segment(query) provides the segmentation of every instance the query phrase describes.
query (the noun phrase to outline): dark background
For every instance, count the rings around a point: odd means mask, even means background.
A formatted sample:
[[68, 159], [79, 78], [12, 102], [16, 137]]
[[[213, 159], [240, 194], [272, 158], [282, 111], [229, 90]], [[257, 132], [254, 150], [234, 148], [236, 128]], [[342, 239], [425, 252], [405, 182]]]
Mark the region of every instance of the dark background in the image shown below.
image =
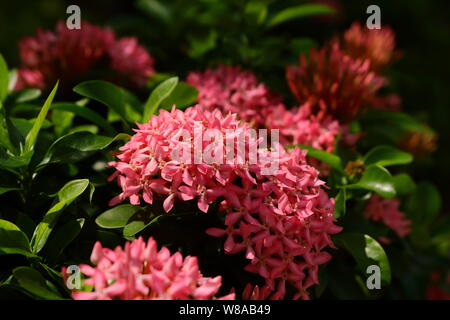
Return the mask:
[[[401, 1], [327, 1], [338, 4], [338, 15], [332, 19], [309, 18], [285, 24], [273, 30], [270, 36], [276, 38], [278, 33], [292, 37], [309, 37], [316, 40], [320, 43], [337, 33], [345, 30], [354, 20], [364, 23], [367, 18], [366, 9], [371, 3], [380, 6], [382, 23], [392, 26], [397, 35], [398, 47], [403, 53], [402, 57], [389, 71], [392, 89], [402, 96], [404, 111], [429, 124], [439, 135], [439, 149], [430, 156], [419, 160], [413, 175], [418, 180], [430, 180], [439, 186], [444, 200], [444, 211], [449, 212], [450, 189], [448, 185], [450, 178], [450, 152], [448, 148], [450, 135], [450, 1], [405, 0]], [[169, 25], [158, 16], [149, 14], [133, 1], [110, 1], [106, 0], [86, 1], [62, 1], [45, 0], [41, 1], [0, 1], [0, 51], [10, 66], [18, 67], [19, 61], [17, 43], [20, 38], [34, 34], [37, 27], [53, 29], [57, 20], [66, 19], [66, 7], [71, 4], [78, 4], [81, 8], [82, 19], [90, 22], [112, 27], [120, 36], [129, 35], [138, 36], [140, 40], [149, 50], [155, 59], [157, 72], [174, 72], [183, 77], [188, 70], [204, 68], [211, 57], [204, 59], [193, 58], [186, 54], [187, 37], [193, 33], [201, 37], [205, 31], [209, 15], [216, 19], [214, 14], [223, 10], [223, 20], [214, 21], [222, 34], [228, 33], [229, 37], [241, 38], [239, 32], [251, 39], [253, 35], [257, 43], [259, 37], [266, 37], [257, 30], [241, 27], [238, 17], [238, 11], [242, 9], [242, 1], [230, 0], [226, 2], [237, 11], [236, 15], [230, 14], [220, 5], [208, 7], [207, 1], [168, 1], [178, 5], [178, 9], [173, 12], [175, 24]], [[251, 58], [239, 57], [233, 61], [253, 68], [265, 81], [278, 84], [281, 91], [286, 90], [282, 66], [296, 60], [296, 55], [291, 55], [280, 61], [273, 61], [273, 69], [265, 68], [263, 62], [259, 67]], [[297, 4], [303, 1], [272, 1], [269, 8], [275, 10]], [[218, 47], [216, 51], [227, 55], [233, 46]], [[192, 19], [193, 13], [197, 10], [202, 13], [202, 17]], [[189, 7], [195, 7], [192, 12], [188, 12]], [[215, 57], [220, 60], [220, 54]]]

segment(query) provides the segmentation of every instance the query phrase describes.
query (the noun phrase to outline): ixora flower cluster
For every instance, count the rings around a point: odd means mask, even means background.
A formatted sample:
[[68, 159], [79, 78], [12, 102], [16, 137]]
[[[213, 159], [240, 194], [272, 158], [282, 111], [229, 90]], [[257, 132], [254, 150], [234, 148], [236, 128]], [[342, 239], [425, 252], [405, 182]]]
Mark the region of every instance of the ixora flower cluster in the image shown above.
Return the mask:
[[382, 198], [378, 195], [373, 195], [369, 201], [365, 209], [365, 214], [368, 218], [378, 222], [381, 222], [393, 230], [401, 237], [403, 237], [410, 233], [411, 229], [410, 230], [411, 221], [405, 218], [405, 214], [399, 211], [400, 200], [396, 199], [386, 198]]
[[[330, 236], [341, 231], [333, 215], [335, 202], [325, 191], [326, 185], [318, 176], [326, 176], [327, 166], [307, 157], [307, 152], [292, 146], [305, 145], [333, 153], [339, 139], [347, 146], [353, 147], [361, 135], [349, 133], [349, 123], [369, 107], [397, 108], [400, 103], [396, 96], [379, 96], [379, 89], [388, 82], [380, 72], [396, 58], [395, 39], [390, 28], [372, 32], [355, 23], [342, 37], [332, 39], [320, 50], [313, 49], [308, 57], [301, 55], [299, 66], [287, 66], [286, 73], [288, 84], [299, 105], [291, 108], [284, 105], [280, 96], [274, 93], [251, 71], [224, 65], [188, 74], [187, 82], [199, 90], [197, 105], [182, 111], [174, 107], [171, 111], [161, 110], [146, 123], [140, 124], [131, 138], [115, 155], [117, 159], [108, 165], [115, 170], [108, 181], [116, 180], [122, 192], [109, 201], [112, 207], [127, 200], [133, 205], [161, 203], [166, 213], [177, 211], [177, 203], [190, 200], [202, 213], [218, 215], [224, 224], [204, 230], [208, 235], [223, 239], [223, 253], [240, 254], [248, 261], [244, 271], [260, 276], [258, 283], [247, 283], [242, 293], [242, 299], [309, 299], [309, 288], [319, 283], [318, 268], [332, 259], [328, 249], [334, 247]], [[196, 258], [188, 257], [184, 260], [180, 253], [171, 254], [165, 247], [158, 252], [156, 242], [151, 238], [147, 244], [141, 238], [113, 251], [95, 244], [91, 259], [96, 268], [83, 265], [80, 270], [90, 278], [84, 283], [95, 287], [93, 292], [73, 292], [74, 299], [213, 299], [221, 287], [221, 278], [204, 278], [200, 273]], [[151, 58], [145, 55], [135, 41], [128, 39], [116, 41], [110, 31], [94, 29], [107, 35], [103, 39], [113, 51], [92, 51], [83, 63], [89, 65], [106, 53], [111, 56], [111, 66], [118, 70], [128, 70], [131, 78], [151, 73]], [[367, 203], [364, 213], [368, 219], [385, 224], [402, 238], [411, 232], [411, 222], [399, 209], [400, 201], [373, 195]], [[267, 140], [254, 134], [259, 129], [270, 130], [271, 147], [267, 147]], [[234, 293], [222, 298], [234, 298]]]
[[81, 29], [68, 29], [63, 21], [57, 24], [55, 32], [38, 29], [36, 37], [26, 37], [19, 42], [20, 55], [22, 64], [18, 71], [18, 79], [16, 85], [16, 90], [28, 87], [44, 89], [52, 86], [59, 79], [65, 82], [74, 82], [80, 80], [89, 72], [105, 69], [112, 74], [105, 75], [106, 79], [121, 83], [125, 81], [137, 86], [143, 86], [154, 71], [154, 60], [143, 47], [139, 45], [136, 38], [128, 37], [117, 39], [112, 30], [99, 27], [82, 21]]
[[320, 50], [312, 49], [308, 58], [304, 55], [300, 55], [298, 66], [287, 66], [286, 75], [290, 89], [299, 103], [310, 102], [319, 117], [330, 116], [344, 123], [351, 121], [366, 107], [374, 107], [391, 109], [399, 107], [400, 102], [397, 95], [379, 96], [379, 89], [388, 83], [387, 79], [378, 72], [391, 63], [399, 55], [395, 50], [395, 38], [391, 29], [387, 27], [379, 30], [368, 30], [355, 23], [342, 37], [333, 39], [323, 46]]
[[[80, 271], [89, 278], [83, 281], [85, 285], [94, 286], [94, 291], [74, 291], [71, 296], [77, 300], [178, 300], [194, 299], [199, 300], [214, 299], [221, 286], [221, 276], [212, 278], [203, 276], [199, 269], [197, 258], [189, 256], [185, 258], [178, 252], [172, 255], [168, 249], [164, 247], [158, 250], [156, 241], [152, 238], [145, 242], [141, 237], [131, 242], [127, 242], [124, 248], [118, 247], [114, 250], [103, 248], [99, 242], [95, 244], [91, 256], [91, 262], [96, 266], [80, 265]], [[234, 299], [234, 292], [218, 299]]]
[[328, 117], [322, 121], [312, 114], [309, 103], [297, 108], [289, 109], [281, 102], [281, 98], [269, 90], [263, 83], [259, 82], [254, 74], [248, 70], [242, 70], [237, 67], [222, 65], [215, 69], [208, 69], [203, 72], [191, 72], [187, 78], [187, 82], [199, 90], [198, 104], [207, 110], [220, 110], [225, 114], [229, 112], [236, 113], [240, 119], [249, 123], [255, 128], [278, 129], [280, 141], [283, 145], [293, 145], [298, 144], [309, 145], [329, 152], [333, 151], [336, 138], [340, 131], [339, 123]]
[[[334, 200], [329, 198], [321, 186], [325, 183], [319, 179], [317, 170], [306, 163], [305, 151], [297, 149], [289, 153], [279, 146], [276, 152], [267, 151], [278, 166], [273, 174], [263, 174], [263, 165], [256, 163], [251, 165], [237, 161], [225, 164], [212, 164], [174, 161], [171, 154], [184, 143], [192, 145], [200, 138], [194, 133], [196, 123], [201, 122], [205, 127], [220, 130], [233, 129], [237, 137], [249, 130], [249, 126], [237, 120], [235, 115], [222, 116], [221, 111], [209, 112], [198, 106], [182, 111], [174, 109], [170, 112], [162, 111], [159, 116], [153, 116], [147, 124], [140, 125], [136, 133], [117, 156], [120, 161], [110, 163], [117, 171], [112, 177], [116, 177], [123, 192], [111, 201], [112, 205], [129, 198], [131, 203], [136, 204], [142, 199], [151, 204], [155, 198], [164, 199], [164, 207], [167, 212], [172, 211], [176, 197], [183, 201], [196, 199], [200, 211], [208, 212], [209, 205], [216, 200], [221, 201], [219, 210], [225, 214], [225, 228], [209, 228], [206, 233], [218, 237], [226, 236], [224, 251], [229, 254], [244, 251], [249, 263], [245, 270], [258, 274], [265, 279], [266, 285], [271, 291], [273, 299], [285, 298], [287, 283], [297, 290], [293, 298], [308, 298], [307, 288], [318, 283], [318, 267], [331, 259], [331, 255], [322, 250], [329, 246], [334, 247], [329, 236], [340, 231], [333, 216]], [[191, 132], [193, 139], [186, 141], [180, 140], [180, 128]], [[248, 146], [259, 142], [247, 139]], [[223, 152], [217, 149], [211, 152]]]

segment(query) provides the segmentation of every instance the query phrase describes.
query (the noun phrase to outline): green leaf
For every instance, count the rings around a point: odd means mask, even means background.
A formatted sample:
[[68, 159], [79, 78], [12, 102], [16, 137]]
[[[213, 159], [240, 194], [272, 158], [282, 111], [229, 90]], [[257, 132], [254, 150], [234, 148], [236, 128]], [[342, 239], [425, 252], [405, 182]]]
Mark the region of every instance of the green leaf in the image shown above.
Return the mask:
[[98, 216], [95, 221], [97, 225], [103, 228], [112, 229], [126, 227], [127, 223], [132, 216], [143, 209], [141, 207], [128, 204], [124, 204], [115, 207], [106, 211]]
[[61, 300], [62, 298], [54, 292], [50, 290], [48, 286], [44, 277], [36, 270], [30, 267], [19, 267], [13, 270], [13, 277], [17, 280], [20, 287], [30, 293], [39, 298], [51, 300]]
[[97, 101], [107, 106], [120, 116], [125, 123], [138, 121], [139, 119], [135, 117], [136, 112], [140, 111], [140, 102], [130, 93], [124, 89], [106, 81], [94, 80], [82, 82], [72, 89], [79, 94]]
[[378, 146], [369, 151], [364, 157], [364, 162], [366, 165], [377, 164], [381, 166], [385, 166], [405, 164], [411, 163], [413, 160], [413, 156], [410, 154], [393, 147], [385, 145], [381, 146]]
[[36, 142], [38, 134], [45, 119], [47, 114], [56, 92], [58, 87], [58, 82], [57, 82], [44, 104], [32, 128], [25, 139], [25, 145], [22, 154], [32, 151]]
[[0, 255], [5, 254], [19, 254], [27, 256], [34, 256], [31, 252], [29, 241], [27, 237], [16, 225], [9, 221], [0, 219]]
[[434, 221], [441, 211], [442, 205], [442, 200], [439, 191], [434, 184], [427, 182], [422, 182], [417, 185], [415, 192], [410, 196], [406, 202], [405, 210], [410, 218], [413, 220], [413, 226], [420, 227], [427, 227]]
[[375, 264], [380, 267], [381, 277], [382, 284], [390, 284], [391, 278], [391, 272], [388, 258], [382, 246], [374, 239], [368, 235], [353, 233], [345, 233], [333, 236], [333, 241], [337, 246], [345, 249], [354, 257], [361, 272], [367, 277], [366, 271], [368, 266]]
[[412, 179], [408, 174], [404, 173], [401, 173], [394, 176], [393, 175], [394, 186], [397, 194], [402, 195], [404, 195], [412, 193], [416, 189], [416, 185]]
[[338, 156], [328, 152], [314, 148], [310, 146], [304, 145], [289, 145], [291, 146], [287, 146], [287, 148], [292, 148], [299, 147], [302, 149], [308, 150], [307, 156], [314, 158], [320, 161], [328, 164], [333, 168], [343, 173], [343, 169], [341, 160]]
[[71, 128], [68, 130], [68, 134], [79, 132], [88, 132], [95, 135], [98, 133], [99, 129], [96, 125], [79, 125], [81, 126], [76, 126]]
[[137, 3], [138, 8], [139, 8], [143, 11], [149, 14], [153, 17], [162, 21], [168, 24], [172, 21], [172, 16], [171, 12], [167, 6], [159, 1], [155, 0], [138, 0]]
[[170, 110], [174, 104], [178, 109], [183, 109], [191, 105], [197, 101], [198, 91], [196, 88], [184, 82], [179, 82], [171, 94], [165, 99], [161, 102], [161, 106], [163, 109]]
[[36, 168], [41, 169], [42, 167], [51, 163], [64, 162], [75, 162], [85, 157], [86, 153], [105, 149], [108, 146], [115, 141], [120, 140], [125, 140], [129, 139], [129, 135], [125, 134], [119, 134], [114, 137], [108, 137], [96, 135], [89, 132], [82, 131], [68, 134], [58, 139], [51, 145], [43, 159]]
[[0, 187], [0, 195], [10, 191], [19, 190], [21, 189], [19, 188], [14, 187], [0, 186]]
[[42, 93], [40, 89], [31, 88], [28, 88], [12, 92], [8, 97], [7, 101], [11, 104], [19, 104], [31, 101], [40, 97], [41, 93]]
[[66, 247], [68, 245], [77, 237], [81, 230], [84, 224], [85, 219], [81, 218], [79, 219], [70, 221], [57, 230], [54, 235], [48, 243], [44, 251], [49, 253], [46, 256], [53, 261], [61, 254]]
[[396, 193], [395, 191], [394, 182], [392, 177], [388, 170], [378, 165], [371, 165], [366, 168], [360, 180], [356, 183], [345, 186], [346, 188], [350, 188], [354, 189], [356, 188], [360, 188], [376, 192], [380, 195], [385, 198], [390, 198], [395, 197]]
[[303, 4], [305, 5], [300, 5], [293, 7], [287, 8], [275, 14], [270, 20], [267, 26], [269, 28], [271, 28], [282, 23], [295, 19], [308, 16], [327, 14], [334, 14], [334, 10], [329, 7], [325, 5], [315, 4]]
[[14, 153], [16, 149], [11, 141], [11, 140], [8, 128], [8, 123], [2, 103], [0, 101], [0, 146], [2, 146], [8, 150]]
[[4, 101], [8, 93], [9, 76], [8, 67], [2, 55], [0, 53], [0, 102]]
[[140, 220], [134, 220], [136, 221], [132, 221], [125, 226], [123, 230], [123, 233], [124, 237], [131, 237], [143, 230], [149, 225], [151, 224], [151, 222], [147, 222]]
[[0, 168], [8, 169], [12, 169], [27, 166], [29, 163], [31, 159], [33, 152], [34, 151], [29, 151], [29, 152], [19, 156], [10, 156], [6, 158], [0, 158]]
[[267, 4], [262, 1], [253, 0], [249, 2], [248, 2], [246, 6], [245, 7], [245, 13], [249, 21], [255, 24], [262, 24], [265, 20], [268, 12], [267, 5]]
[[63, 210], [79, 196], [84, 192], [89, 185], [89, 179], [80, 179], [78, 180], [73, 180], [64, 185], [57, 194], [57, 196], [50, 210], [48, 210], [43, 219], [36, 228], [31, 242], [33, 251], [35, 253], [39, 252], [44, 246], [60, 215]]
[[207, 35], [189, 35], [188, 38], [190, 46], [188, 51], [188, 55], [193, 58], [197, 59], [201, 57], [209, 51], [213, 49], [217, 46], [217, 40], [219, 36], [217, 31], [213, 29], [210, 29]]
[[57, 137], [59, 137], [65, 133], [66, 133], [68, 129], [72, 126], [72, 122], [74, 117], [74, 114], [69, 112], [58, 110], [54, 110], [51, 114], [51, 120], [54, 125], [54, 130]]
[[154, 115], [162, 101], [170, 95], [173, 90], [174, 90], [178, 83], [178, 77], [172, 77], [158, 85], [152, 92], [149, 97], [144, 107], [144, 111], [142, 121], [144, 123], [148, 122], [152, 115]]
[[115, 130], [104, 118], [94, 111], [88, 108], [76, 105], [77, 104], [63, 103], [56, 103], [52, 105], [52, 109], [70, 112], [78, 116], [88, 120], [94, 123], [105, 130], [109, 134], [114, 134]]
[[346, 189], [341, 189], [337, 195], [336, 194], [335, 203], [335, 207], [334, 216], [335, 218], [339, 218], [340, 216], [345, 214], [346, 210]]

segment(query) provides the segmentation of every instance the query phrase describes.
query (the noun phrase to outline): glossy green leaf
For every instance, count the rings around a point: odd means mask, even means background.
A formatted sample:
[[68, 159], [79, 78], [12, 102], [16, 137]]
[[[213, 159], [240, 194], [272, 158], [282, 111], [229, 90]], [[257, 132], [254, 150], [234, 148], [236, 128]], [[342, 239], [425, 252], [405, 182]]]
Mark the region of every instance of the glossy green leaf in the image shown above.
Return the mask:
[[27, 256], [33, 256], [30, 248], [29, 241], [27, 237], [16, 225], [9, 221], [0, 219], [0, 255], [7, 254], [19, 254]]
[[75, 104], [65, 103], [56, 103], [52, 105], [52, 110], [58, 110], [70, 112], [76, 115], [92, 122], [105, 130], [109, 134], [114, 134], [115, 130], [104, 118], [94, 111], [86, 107], [82, 107]]
[[119, 134], [114, 137], [108, 137], [96, 135], [89, 132], [82, 131], [68, 134], [55, 141], [50, 147], [43, 159], [39, 164], [37, 168], [39, 169], [48, 164], [59, 162], [74, 162], [84, 158], [86, 153], [104, 149], [116, 140], [128, 140], [130, 135], [124, 134]]
[[248, 20], [252, 23], [257, 24], [262, 24], [265, 20], [267, 16], [268, 11], [267, 4], [263, 1], [253, 0], [249, 2], [248, 2], [245, 7], [245, 12], [247, 19]]
[[417, 185], [417, 187], [405, 203], [405, 209], [409, 217], [413, 219], [413, 227], [425, 227], [430, 225], [434, 221], [441, 211], [442, 207], [442, 199], [439, 191], [434, 184], [427, 182], [422, 182]]
[[52, 291], [48, 286], [44, 277], [36, 270], [30, 267], [19, 267], [13, 270], [13, 275], [22, 289], [23, 289], [35, 296], [42, 299], [51, 300], [62, 300], [61, 296]]
[[404, 195], [412, 193], [416, 189], [416, 185], [415, 183], [409, 175], [405, 173], [401, 173], [394, 176], [393, 175], [394, 186], [397, 194], [402, 195]]
[[60, 215], [64, 209], [86, 190], [89, 185], [89, 180], [85, 179], [81, 179], [77, 180], [73, 180], [64, 185], [57, 194], [56, 198], [50, 210], [48, 210], [43, 219], [36, 228], [31, 242], [33, 251], [35, 253], [39, 252], [44, 246]]
[[368, 190], [373, 191], [386, 198], [390, 198], [395, 197], [396, 193], [395, 191], [394, 182], [392, 177], [388, 170], [378, 165], [371, 165], [366, 168], [361, 178], [357, 183], [345, 186], [345, 187], [350, 188], [360, 188]]
[[161, 102], [161, 108], [169, 110], [175, 105], [179, 109], [183, 109], [191, 105], [197, 101], [198, 91], [197, 89], [184, 82], [179, 82], [171, 94]]
[[31, 159], [33, 152], [34, 151], [29, 151], [29, 152], [19, 156], [11, 156], [3, 158], [0, 158], [0, 168], [7, 169], [12, 169], [27, 166], [29, 163]]
[[47, 254], [48, 258], [52, 259], [56, 259], [63, 251], [66, 247], [68, 245], [77, 237], [81, 230], [84, 224], [85, 219], [81, 218], [79, 219], [73, 220], [61, 226], [54, 234], [50, 239], [46, 246], [45, 251]]
[[1, 146], [10, 151], [14, 153], [16, 149], [11, 140], [8, 128], [8, 123], [6, 117], [4, 108], [1, 102], [0, 103], [0, 146]]
[[364, 157], [364, 163], [367, 165], [376, 164], [382, 166], [398, 165], [411, 163], [413, 160], [413, 156], [410, 154], [393, 147], [385, 145], [381, 146], [378, 146], [369, 151]]
[[10, 191], [20, 190], [20, 188], [14, 187], [0, 186], [0, 195], [6, 193]]
[[329, 7], [325, 5], [317, 4], [304, 4], [293, 7], [287, 8], [275, 14], [270, 20], [267, 26], [270, 28], [285, 22], [303, 17], [318, 15], [327, 14], [334, 14], [334, 10]]
[[345, 233], [333, 236], [333, 241], [337, 246], [346, 250], [354, 257], [360, 270], [366, 277], [368, 276], [366, 272], [368, 266], [373, 265], [378, 265], [380, 268], [382, 284], [390, 284], [391, 278], [391, 272], [388, 258], [382, 246], [374, 239], [368, 235], [353, 233]]
[[55, 86], [49, 95], [42, 108], [32, 128], [28, 134], [25, 139], [25, 143], [24, 148], [22, 154], [26, 153], [33, 150], [35, 144], [37, 139], [38, 134], [45, 119], [54, 97], [58, 87], [58, 81]]
[[341, 189], [335, 198], [335, 206], [334, 217], [337, 218], [342, 217], [340, 216], [345, 215], [346, 209], [346, 193], [347, 193], [346, 189]]
[[125, 122], [134, 122], [138, 120], [132, 115], [136, 113], [129, 112], [132, 110], [140, 111], [140, 103], [133, 95], [124, 89], [106, 81], [94, 80], [90, 80], [77, 85], [73, 90], [79, 94], [97, 101], [107, 106], [120, 116]]
[[4, 101], [8, 93], [9, 76], [8, 67], [2, 55], [0, 53], [0, 102]]
[[31, 88], [28, 88], [12, 92], [8, 97], [7, 99], [8, 103], [13, 104], [19, 104], [31, 101], [36, 99], [40, 97], [41, 93], [42, 93], [40, 89]]
[[115, 207], [104, 212], [97, 217], [95, 221], [97, 225], [101, 227], [110, 229], [126, 227], [127, 223], [132, 216], [143, 209], [141, 207], [128, 204], [123, 204]]
[[149, 225], [152, 223], [139, 220], [135, 220], [130, 222], [124, 227], [123, 232], [124, 237], [131, 237], [143, 230]]
[[307, 156], [314, 158], [320, 161], [328, 164], [333, 168], [343, 173], [343, 169], [341, 160], [338, 156], [328, 152], [314, 148], [310, 146], [304, 145], [292, 145], [287, 147], [288, 148], [292, 148], [299, 147], [302, 149], [308, 150]]
[[163, 100], [169, 96], [178, 84], [178, 77], [173, 77], [166, 80], [160, 84], [153, 90], [148, 99], [144, 107], [144, 111], [142, 121], [144, 123], [148, 122], [152, 115], [154, 115]]

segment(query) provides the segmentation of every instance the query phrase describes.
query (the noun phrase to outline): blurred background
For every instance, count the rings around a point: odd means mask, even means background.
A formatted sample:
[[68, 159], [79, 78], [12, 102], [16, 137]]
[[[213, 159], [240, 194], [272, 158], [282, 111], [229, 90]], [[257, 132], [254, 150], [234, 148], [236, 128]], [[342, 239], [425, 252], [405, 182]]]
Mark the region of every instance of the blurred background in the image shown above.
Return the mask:
[[[119, 36], [136, 35], [154, 57], [156, 70], [161, 73], [176, 73], [183, 78], [188, 70], [203, 69], [209, 64], [217, 62], [229, 62], [253, 69], [265, 82], [286, 96], [287, 100], [291, 99], [284, 78], [284, 66], [297, 61], [298, 54], [320, 45], [326, 40], [349, 27], [353, 21], [365, 22], [368, 16], [365, 9], [372, 4], [377, 4], [381, 9], [381, 24], [392, 26], [397, 35], [398, 47], [403, 55], [389, 72], [391, 90], [400, 94], [403, 101], [403, 110], [427, 124], [437, 132], [439, 148], [429, 156], [420, 158], [412, 173], [416, 180], [430, 180], [439, 186], [444, 201], [444, 212], [449, 213], [450, 189], [448, 185], [450, 178], [450, 151], [448, 147], [450, 135], [450, 41], [450, 2], [443, 0], [426, 1], [422, 0], [400, 1], [328, 0], [314, 1], [335, 7], [336, 15], [294, 20], [270, 29], [264, 28], [260, 23], [267, 15], [293, 5], [312, 1], [294, 1], [190, 0], [157, 1], [153, 0], [119, 1], [100, 0], [92, 1], [61, 1], [44, 0], [40, 1], [2, 1], [0, 5], [0, 51], [11, 66], [17, 67], [19, 63], [18, 42], [22, 37], [34, 35], [37, 28], [53, 29], [57, 21], [67, 19], [66, 9], [71, 3], [81, 7], [81, 18], [93, 23], [111, 27]], [[257, 6], [262, 2], [269, 10]]]

